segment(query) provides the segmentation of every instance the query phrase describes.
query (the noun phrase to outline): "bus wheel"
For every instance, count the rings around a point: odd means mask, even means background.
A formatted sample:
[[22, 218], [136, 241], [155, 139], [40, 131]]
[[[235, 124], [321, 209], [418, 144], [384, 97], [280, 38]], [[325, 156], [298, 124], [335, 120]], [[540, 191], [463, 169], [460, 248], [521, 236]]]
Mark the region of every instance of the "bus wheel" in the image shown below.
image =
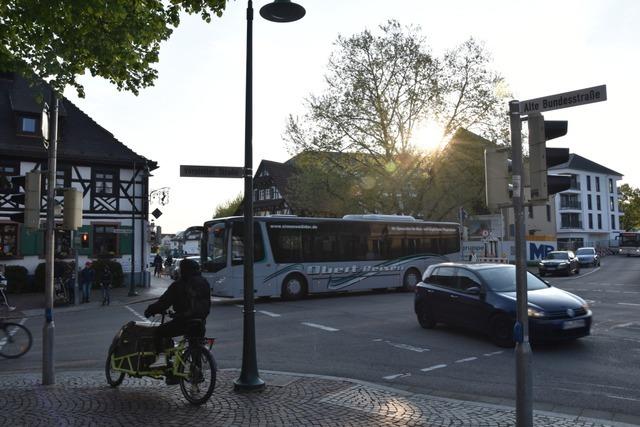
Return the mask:
[[404, 275], [403, 280], [403, 284], [401, 289], [405, 291], [414, 291], [417, 284], [420, 282], [421, 278], [420, 272], [414, 268], [410, 268]]
[[306, 294], [307, 290], [307, 286], [306, 281], [302, 275], [298, 274], [292, 274], [286, 277], [282, 285], [282, 291], [281, 295], [283, 299], [288, 300], [297, 300], [303, 298]]

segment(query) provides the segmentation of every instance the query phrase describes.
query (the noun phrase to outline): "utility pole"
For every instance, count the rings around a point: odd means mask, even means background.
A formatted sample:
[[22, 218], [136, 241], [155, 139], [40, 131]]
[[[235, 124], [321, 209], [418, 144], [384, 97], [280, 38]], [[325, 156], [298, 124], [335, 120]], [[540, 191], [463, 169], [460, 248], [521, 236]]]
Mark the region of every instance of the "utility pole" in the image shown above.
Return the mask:
[[49, 131], [48, 161], [47, 199], [46, 238], [46, 247], [45, 254], [46, 258], [45, 279], [45, 322], [43, 328], [43, 366], [42, 381], [43, 385], [50, 385], [55, 384], [54, 359], [54, 338], [55, 326], [53, 316], [54, 259], [55, 237], [55, 198], [57, 147], [58, 119], [59, 100], [57, 94], [52, 90], [51, 97], [52, 118], [50, 110]]
[[533, 423], [532, 402], [532, 382], [531, 363], [532, 357], [529, 339], [527, 281], [524, 211], [523, 170], [521, 124], [519, 109], [520, 103], [516, 100], [509, 102], [512, 152], [512, 171], [513, 196], [512, 198], [515, 220], [516, 280], [517, 315], [514, 331], [516, 362], [516, 423], [518, 427], [531, 427]]

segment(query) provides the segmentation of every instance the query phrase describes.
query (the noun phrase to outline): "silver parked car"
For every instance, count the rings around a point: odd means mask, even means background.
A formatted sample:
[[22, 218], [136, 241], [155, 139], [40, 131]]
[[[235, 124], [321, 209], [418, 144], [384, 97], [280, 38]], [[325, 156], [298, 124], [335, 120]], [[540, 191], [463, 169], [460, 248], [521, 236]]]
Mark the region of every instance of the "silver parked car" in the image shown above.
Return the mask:
[[593, 267], [600, 266], [600, 259], [594, 247], [584, 247], [577, 249], [576, 254], [580, 265], [595, 266]]

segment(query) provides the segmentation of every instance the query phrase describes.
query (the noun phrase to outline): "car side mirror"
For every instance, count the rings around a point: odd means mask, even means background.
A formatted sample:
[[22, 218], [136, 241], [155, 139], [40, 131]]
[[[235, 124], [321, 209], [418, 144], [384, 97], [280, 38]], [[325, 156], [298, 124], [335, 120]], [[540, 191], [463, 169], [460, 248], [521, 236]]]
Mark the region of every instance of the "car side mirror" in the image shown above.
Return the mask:
[[481, 295], [482, 293], [481, 288], [477, 286], [471, 286], [464, 291], [467, 293], [473, 295]]

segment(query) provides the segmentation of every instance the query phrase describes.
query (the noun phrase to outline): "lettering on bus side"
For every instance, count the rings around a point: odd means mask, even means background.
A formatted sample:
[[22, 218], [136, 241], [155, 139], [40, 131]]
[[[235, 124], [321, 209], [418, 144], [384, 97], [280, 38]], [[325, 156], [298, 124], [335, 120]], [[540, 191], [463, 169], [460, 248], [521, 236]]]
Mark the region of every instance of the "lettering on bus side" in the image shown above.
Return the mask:
[[360, 267], [356, 265], [341, 267], [322, 266], [312, 265], [307, 267], [307, 275], [314, 275], [339, 274], [378, 272], [395, 271], [403, 271], [404, 266], [400, 265], [384, 266], [366, 266]]

